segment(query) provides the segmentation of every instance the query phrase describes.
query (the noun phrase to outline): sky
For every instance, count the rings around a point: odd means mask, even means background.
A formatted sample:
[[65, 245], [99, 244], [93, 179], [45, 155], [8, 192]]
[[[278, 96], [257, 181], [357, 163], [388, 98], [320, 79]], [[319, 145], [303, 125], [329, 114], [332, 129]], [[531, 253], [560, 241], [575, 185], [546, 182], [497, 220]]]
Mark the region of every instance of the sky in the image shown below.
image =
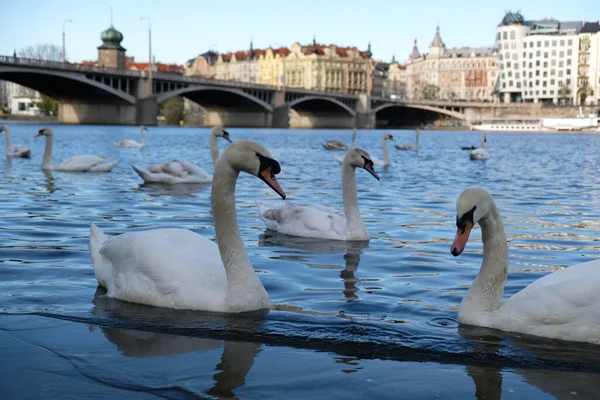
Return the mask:
[[111, 25], [111, 6], [113, 25], [125, 36], [122, 45], [140, 63], [148, 60], [148, 21], [139, 19], [145, 17], [151, 20], [153, 54], [157, 61], [181, 64], [209, 49], [224, 52], [248, 49], [252, 39], [255, 48], [290, 46], [297, 41], [304, 44], [312, 43], [314, 35], [318, 43], [357, 47], [365, 50], [370, 41], [374, 59], [388, 61], [395, 55], [398, 62], [406, 61], [416, 37], [420, 52], [425, 52], [434, 35], [437, 23], [446, 47], [476, 47], [493, 45], [495, 30], [507, 10], [515, 11], [520, 10], [526, 19], [554, 18], [562, 21], [573, 20], [600, 21], [600, 9], [596, 0], [551, 1], [547, 0], [414, 0], [302, 0], [298, 1], [270, 0], [179, 0], [175, 1], [137, 0], [51, 0], [0, 0], [0, 55], [12, 55], [14, 50], [46, 43], [62, 46], [63, 20], [73, 20], [65, 25], [67, 59], [72, 62], [97, 59], [97, 47], [101, 44], [100, 33]]

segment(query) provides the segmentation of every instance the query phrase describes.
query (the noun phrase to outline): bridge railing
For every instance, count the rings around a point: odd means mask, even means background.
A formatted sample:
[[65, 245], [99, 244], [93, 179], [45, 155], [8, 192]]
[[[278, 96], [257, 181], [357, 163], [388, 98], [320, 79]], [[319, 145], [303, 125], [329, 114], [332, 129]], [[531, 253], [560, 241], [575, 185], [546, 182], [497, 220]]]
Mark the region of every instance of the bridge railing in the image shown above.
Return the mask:
[[75, 64], [64, 62], [66, 63], [45, 60], [24, 58], [11, 56], [4, 56], [0, 55], [0, 64], [12, 64], [45, 68], [66, 70], [71, 71], [83, 71], [96, 72], [113, 73], [119, 75], [126, 75], [139, 77], [143, 75], [138, 71], [130, 71], [93, 65], [83, 64]]

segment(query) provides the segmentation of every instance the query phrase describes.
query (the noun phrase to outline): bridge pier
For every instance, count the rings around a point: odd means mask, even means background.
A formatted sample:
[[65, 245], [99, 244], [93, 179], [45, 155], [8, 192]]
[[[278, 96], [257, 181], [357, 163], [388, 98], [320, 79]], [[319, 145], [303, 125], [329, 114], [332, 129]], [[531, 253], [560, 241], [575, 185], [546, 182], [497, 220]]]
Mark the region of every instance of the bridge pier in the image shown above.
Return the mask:
[[371, 99], [369, 95], [365, 94], [359, 94], [356, 104], [356, 108], [355, 127], [358, 129], [374, 129], [376, 124], [375, 117], [375, 113], [371, 109]]
[[153, 126], [157, 124], [157, 104], [154, 96], [138, 100], [137, 105], [123, 104], [107, 104], [91, 103], [69, 102], [61, 102], [59, 108], [58, 119], [60, 123], [69, 124], [95, 124], [118, 125], [146, 125]]

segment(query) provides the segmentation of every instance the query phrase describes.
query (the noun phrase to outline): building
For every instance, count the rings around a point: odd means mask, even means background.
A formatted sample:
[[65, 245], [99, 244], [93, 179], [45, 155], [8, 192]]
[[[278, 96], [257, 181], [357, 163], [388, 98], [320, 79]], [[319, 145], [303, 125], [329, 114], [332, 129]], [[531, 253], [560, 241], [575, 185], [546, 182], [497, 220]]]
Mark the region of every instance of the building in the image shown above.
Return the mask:
[[576, 100], [578, 104], [596, 105], [600, 105], [600, 21], [595, 22], [588, 22], [584, 24], [579, 34], [578, 64], [577, 75], [577, 89]]
[[423, 55], [419, 52], [416, 38], [406, 66], [406, 96], [412, 100], [436, 100], [493, 101], [494, 97], [493, 93], [499, 70], [497, 51], [493, 48], [473, 48], [467, 47], [447, 49], [440, 35], [439, 25], [433, 39], [428, 48], [429, 52]]
[[397, 63], [394, 56], [390, 65], [389, 64], [388, 75], [387, 90], [386, 94], [400, 100], [406, 99], [407, 95], [407, 74], [406, 65]]
[[281, 86], [285, 82], [284, 67], [284, 58], [290, 54], [290, 50], [283, 47], [275, 49], [269, 47], [257, 58], [257, 75], [258, 83], [273, 86]]
[[101, 33], [101, 39], [104, 43], [98, 47], [98, 60], [96, 65], [108, 68], [125, 69], [126, 67], [125, 53], [126, 49], [120, 46], [124, 36], [111, 25], [110, 27]]
[[238, 51], [231, 53], [219, 54], [215, 63], [215, 78], [221, 80], [229, 80], [250, 83], [259, 83], [258, 63], [258, 59], [265, 51], [259, 49], [255, 50], [251, 41], [249, 50], [245, 51]]
[[216, 74], [216, 69], [215, 65], [217, 61], [219, 54], [213, 51], [208, 51], [200, 55], [187, 61], [185, 65], [185, 70], [184, 75], [189, 76], [198, 76], [206, 78], [215, 78]]
[[538, 21], [525, 21], [521, 14], [508, 12], [496, 29], [496, 47], [500, 53], [499, 57], [501, 74], [499, 82], [499, 94], [503, 102], [526, 102], [561, 103], [572, 104], [576, 103], [578, 65], [580, 32], [583, 26], [583, 22], [562, 22], [552, 19], [545, 19]]
[[[19, 115], [38, 116], [43, 114], [42, 110], [38, 106], [41, 100], [41, 96], [39, 97], [11, 97], [9, 105], [9, 109], [11, 114], [15, 115]], [[37, 93], [39, 96], [39, 92], [34, 92]]]
[[390, 93], [388, 93], [388, 77], [390, 65], [389, 63], [379, 62], [375, 62], [371, 77], [372, 81], [372, 87], [371, 96], [376, 97], [389, 97]]
[[[156, 72], [161, 72], [179, 74], [183, 75], [185, 71], [185, 67], [183, 65], [175, 64], [170, 64], [157, 62], [153, 59], [152, 70]], [[126, 69], [134, 71], [148, 71], [148, 62], [135, 62], [134, 57], [126, 57]]]
[[38, 108], [38, 104], [41, 100], [41, 94], [37, 91], [10, 81], [0, 81], [0, 109], [6, 109], [10, 114], [25, 115], [40, 115], [42, 111]]

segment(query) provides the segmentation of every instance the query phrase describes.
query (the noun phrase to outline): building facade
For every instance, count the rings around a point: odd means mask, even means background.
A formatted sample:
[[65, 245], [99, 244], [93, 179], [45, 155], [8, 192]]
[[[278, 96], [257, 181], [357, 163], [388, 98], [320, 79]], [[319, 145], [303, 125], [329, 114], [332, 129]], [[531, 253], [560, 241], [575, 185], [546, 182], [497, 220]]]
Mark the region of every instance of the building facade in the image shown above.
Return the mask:
[[551, 104], [576, 104], [580, 31], [584, 22], [562, 22], [552, 19], [545, 19], [538, 21], [525, 21], [521, 14], [508, 12], [496, 30], [496, 47], [500, 54], [500, 64], [501, 74], [499, 84], [499, 93], [503, 102], [541, 102]]
[[208, 51], [200, 55], [187, 61], [185, 65], [185, 70], [184, 75], [189, 76], [197, 76], [207, 78], [216, 78], [216, 69], [215, 65], [217, 61], [219, 54], [213, 51]]
[[388, 73], [387, 92], [386, 94], [400, 100], [403, 100], [407, 98], [407, 72], [406, 65], [397, 63], [394, 56], [391, 64], [389, 66]]
[[438, 25], [433, 39], [429, 46], [428, 54], [421, 54], [418, 49], [416, 39], [406, 65], [406, 97], [411, 100], [440, 100], [493, 101], [494, 97], [493, 93], [499, 70], [497, 51], [493, 48], [473, 48], [467, 47], [447, 49], [441, 37]]
[[578, 63], [577, 74], [577, 87], [576, 100], [579, 105], [600, 105], [600, 21], [584, 23], [579, 35]]

